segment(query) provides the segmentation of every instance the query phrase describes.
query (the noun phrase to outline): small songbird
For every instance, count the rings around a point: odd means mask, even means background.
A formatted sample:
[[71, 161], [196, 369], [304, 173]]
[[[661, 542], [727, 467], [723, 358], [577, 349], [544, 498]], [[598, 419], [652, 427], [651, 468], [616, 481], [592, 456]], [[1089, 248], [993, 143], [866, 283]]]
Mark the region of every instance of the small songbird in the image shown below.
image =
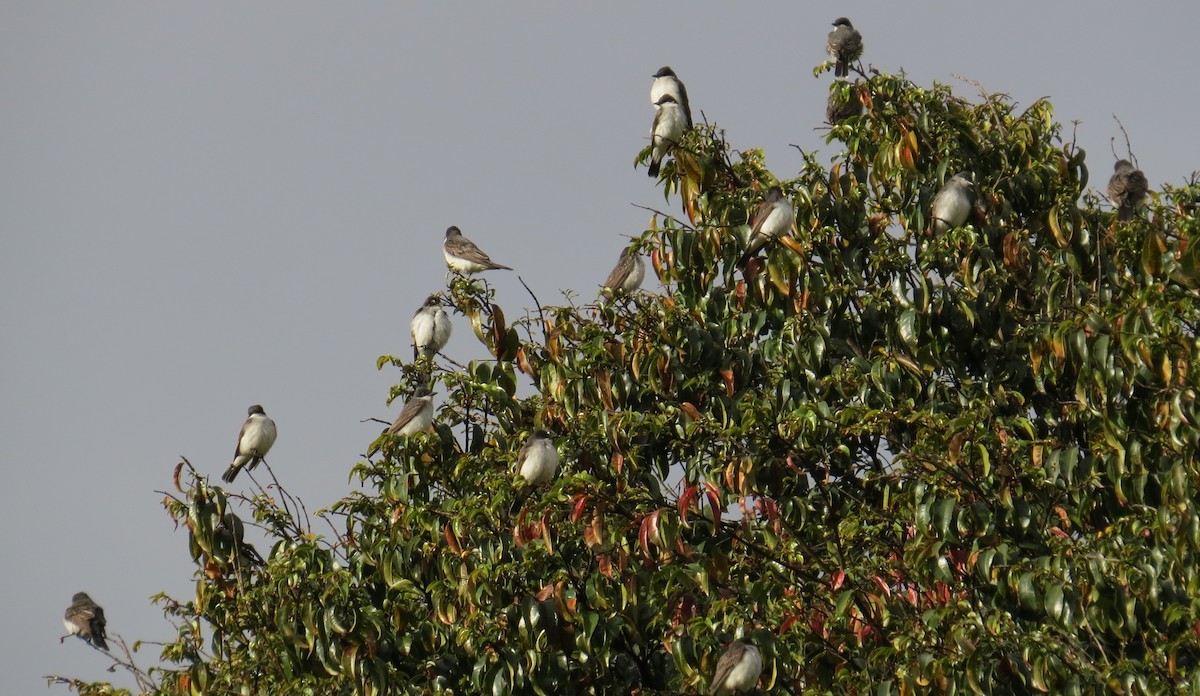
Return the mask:
[[242, 468], [253, 470], [269, 451], [277, 437], [276, 423], [265, 415], [262, 405], [251, 405], [248, 410], [248, 418], [244, 423], [240, 432], [233, 462], [221, 477], [225, 482], [232, 483]]
[[614, 293], [630, 294], [639, 289], [644, 279], [645, 267], [642, 257], [630, 248], [628, 247], [621, 251], [619, 259], [602, 287]]
[[693, 123], [689, 103], [685, 86], [669, 66], [664, 66], [653, 75], [655, 79], [650, 89], [650, 102], [658, 109], [658, 103], [662, 96], [670, 94], [679, 105], [685, 117], [687, 129], [693, 128]]
[[652, 128], [652, 152], [649, 176], [656, 177], [659, 173], [662, 160], [679, 142], [686, 130], [686, 119], [682, 109], [674, 97], [669, 94], [665, 94], [656, 103], [657, 109]]
[[829, 33], [827, 41], [827, 50], [830, 60], [835, 62], [835, 77], [844, 77], [849, 75], [849, 62], [856, 60], [862, 55], [863, 45], [861, 34], [852, 25], [849, 19], [840, 16], [833, 22], [834, 30]]
[[391, 436], [407, 436], [429, 429], [432, 424], [433, 408], [431, 390], [426, 387], [419, 387], [404, 405], [400, 413], [388, 431]]
[[847, 83], [838, 81], [834, 83], [830, 90], [827, 104], [826, 119], [829, 124], [836, 125], [848, 118], [861, 115], [863, 111], [863, 105], [854, 89], [850, 90], [846, 98], [842, 98], [843, 91], [841, 87]]
[[964, 224], [970, 215], [975, 203], [974, 184], [969, 171], [963, 171], [953, 176], [939, 191], [934, 198], [931, 207], [931, 227], [933, 234], [938, 235]]
[[457, 272], [468, 275], [482, 271], [495, 269], [512, 270], [511, 268], [494, 262], [475, 243], [464, 237], [458, 227], [452, 226], [447, 229], [443, 246], [444, 256], [448, 267]]
[[[64, 625], [69, 635], [76, 635], [103, 650], [108, 651], [106, 640], [106, 621], [103, 609], [99, 606], [85, 592], [79, 592], [73, 596], [72, 603], [67, 609], [64, 616]], [[60, 643], [67, 637], [64, 636], [60, 639]]]
[[762, 671], [762, 661], [760, 651], [747, 639], [733, 641], [719, 659], [715, 673], [708, 692], [710, 696], [735, 693], [752, 689], [757, 683]]
[[531, 434], [519, 452], [516, 464], [520, 475], [529, 483], [533, 485], [547, 484], [553, 479], [559, 464], [559, 456], [556, 448], [548, 432], [538, 429]]
[[764, 201], [760, 204], [750, 222], [750, 233], [747, 240], [747, 248], [737, 262], [738, 267], [744, 267], [747, 261], [773, 240], [790, 229], [794, 221], [794, 210], [789, 200], [784, 195], [780, 186], [774, 186], [769, 189]]
[[1135, 209], [1143, 203], [1148, 190], [1148, 181], [1143, 172], [1127, 160], [1123, 159], [1115, 163], [1114, 172], [1108, 183], [1107, 194], [1109, 199], [1118, 210], [1118, 221], [1126, 221], [1132, 219]]
[[410, 326], [414, 349], [414, 360], [420, 357], [431, 357], [445, 347], [451, 335], [452, 329], [451, 321], [446, 311], [442, 308], [440, 300], [437, 295], [430, 295], [413, 317]]

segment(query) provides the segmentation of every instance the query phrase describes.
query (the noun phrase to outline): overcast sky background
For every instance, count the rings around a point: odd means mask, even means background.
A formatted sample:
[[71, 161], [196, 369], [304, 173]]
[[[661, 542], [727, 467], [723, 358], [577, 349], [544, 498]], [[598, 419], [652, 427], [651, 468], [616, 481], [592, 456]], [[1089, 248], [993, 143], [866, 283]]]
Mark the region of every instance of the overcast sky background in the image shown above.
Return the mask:
[[[1152, 186], [1179, 184], [1200, 165], [1195, 34], [1200, 3], [743, 3], [479, 5], [309, 2], [77, 3], [3, 0], [0, 5], [0, 314], [2, 320], [0, 533], [6, 558], [0, 582], [0, 658], [7, 692], [31, 693], [50, 672], [132, 684], [123, 674], [105, 674], [106, 659], [74, 640], [59, 646], [62, 613], [76, 591], [85, 590], [107, 610], [110, 631], [130, 639], [169, 640], [173, 632], [147, 597], [162, 590], [186, 600], [193, 592], [185, 529], [175, 530], [159, 503], [181, 454], [215, 480], [229, 463], [248, 404], [262, 403], [280, 432], [269, 460], [285, 485], [315, 511], [351, 490], [346, 474], [381, 428], [362, 418], [395, 416], [384, 400], [398, 372], [374, 368], [380, 353], [409, 354], [408, 320], [427, 294], [444, 287], [443, 232], [453, 223], [499, 262], [513, 266], [545, 304], [560, 301], [563, 287], [591, 299], [629, 236], [645, 230], [649, 214], [631, 204], [666, 206], [645, 169], [631, 167], [654, 118], [648, 95], [652, 72], [669, 63], [686, 83], [694, 114], [720, 124], [736, 148], [761, 147], [779, 179], [791, 178], [802, 162], [792, 143], [831, 159], [820, 129], [831, 73], [813, 78], [833, 18], [847, 14], [864, 35], [864, 62], [927, 85], [940, 80], [975, 102], [975, 89], [954, 79], [955, 72], [1027, 105], [1049, 95], [1061, 123], [1079, 120], [1078, 141], [1088, 151], [1093, 189], [1105, 186], [1119, 115]], [[532, 305], [515, 272], [488, 275], [510, 320]], [[461, 317], [446, 352], [459, 361], [486, 356]], [[158, 652], [150, 645], [139, 662], [152, 665]]]

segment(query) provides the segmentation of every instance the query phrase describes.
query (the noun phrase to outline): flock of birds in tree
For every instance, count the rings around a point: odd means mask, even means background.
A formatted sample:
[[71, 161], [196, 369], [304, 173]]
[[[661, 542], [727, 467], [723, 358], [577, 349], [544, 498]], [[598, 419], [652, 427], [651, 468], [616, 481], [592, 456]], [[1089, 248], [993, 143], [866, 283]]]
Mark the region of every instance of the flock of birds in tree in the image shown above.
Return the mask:
[[[656, 111], [651, 134], [652, 148], [648, 173], [653, 178], [659, 174], [663, 159], [676, 148], [693, 122], [685, 85], [668, 65], [655, 72], [649, 96]], [[750, 220], [746, 249], [736, 263], [741, 267], [794, 225], [794, 208], [780, 186], [771, 186]], [[762, 672], [761, 653], [748, 637], [732, 641], [719, 659], [708, 693], [712, 695], [735, 693], [754, 688]], [[266, 457], [277, 437], [276, 425], [260, 405], [252, 405], [239, 434], [234, 457], [221, 479], [231, 484], [242, 469], [252, 470]], [[977, 203], [972, 171], [962, 171], [952, 176], [936, 194], [930, 207], [931, 231], [936, 236], [966, 223]], [[413, 317], [410, 327], [415, 360], [432, 358], [447, 345], [453, 326], [438, 294], [429, 296]], [[550, 433], [535, 428], [518, 453], [514, 468], [531, 486], [551, 483], [559, 465], [559, 454]], [[1117, 209], [1119, 221], [1129, 221], [1148, 193], [1148, 180], [1129, 160], [1118, 160], [1107, 188], [1108, 198]], [[512, 268], [495, 262], [455, 226], [447, 228], [442, 250], [449, 270], [464, 275]], [[69, 635], [77, 636], [107, 652], [105, 612], [84, 592], [75, 594], [63, 620]], [[827, 40], [827, 51], [837, 79], [849, 76], [850, 63], [860, 58], [864, 47], [861, 35], [846, 17], [836, 19]], [[423, 385], [408, 399], [386, 434], [392, 437], [405, 437], [430, 430], [433, 422], [432, 390]], [[639, 289], [645, 277], [645, 263], [631, 247], [626, 247], [602, 287], [610, 293], [627, 295]], [[831, 90], [826, 116], [831, 125], [863, 112], [860, 99], [839, 100], [839, 90]]]

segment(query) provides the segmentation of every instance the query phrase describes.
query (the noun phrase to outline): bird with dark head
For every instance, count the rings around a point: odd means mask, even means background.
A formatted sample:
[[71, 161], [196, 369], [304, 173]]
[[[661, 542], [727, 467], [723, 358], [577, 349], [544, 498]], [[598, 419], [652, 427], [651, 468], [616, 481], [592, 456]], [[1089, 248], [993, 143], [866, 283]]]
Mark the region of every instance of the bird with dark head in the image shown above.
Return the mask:
[[414, 360], [420, 357], [430, 358], [445, 347], [451, 335], [452, 325], [448, 314], [442, 307], [441, 301], [437, 295], [430, 295], [414, 315], [410, 324], [410, 332], [413, 340], [414, 354]]
[[1135, 210], [1144, 202], [1149, 187], [1147, 178], [1142, 171], [1138, 169], [1128, 160], [1123, 159], [1115, 163], [1114, 172], [1108, 183], [1107, 195], [1112, 204], [1117, 207], [1119, 221], [1128, 221], [1132, 219]]
[[663, 66], [652, 76], [655, 78], [650, 91], [650, 102], [657, 110], [659, 100], [666, 95], [671, 95], [679, 105], [685, 117], [687, 129], [693, 128], [693, 123], [686, 88], [673, 70], [668, 66]]
[[771, 186], [764, 200], [760, 203], [750, 221], [750, 230], [745, 251], [735, 264], [740, 268], [745, 268], [748, 261], [769, 243], [789, 230], [794, 222], [794, 208], [779, 186]]
[[451, 225], [446, 231], [443, 247], [444, 257], [449, 268], [461, 274], [470, 275], [481, 271], [499, 269], [508, 270], [512, 268], [493, 262], [475, 243], [463, 236], [459, 228]]
[[621, 252], [617, 263], [604, 283], [603, 288], [613, 293], [628, 294], [632, 293], [640, 287], [644, 279], [645, 267], [643, 259], [632, 248], [626, 247]]
[[276, 440], [277, 430], [274, 421], [266, 416], [262, 406], [257, 404], [248, 407], [248, 418], [244, 423], [240, 432], [233, 462], [222, 476], [222, 480], [231, 484], [243, 467], [251, 471], [264, 459]]
[[839, 17], [833, 22], [834, 30], [829, 33], [827, 40], [827, 50], [830, 60], [835, 62], [835, 77], [848, 77], [850, 62], [856, 60], [861, 56], [863, 49], [863, 44], [861, 35], [852, 25], [849, 19], [845, 17]]
[[657, 109], [652, 128], [652, 150], [649, 176], [654, 177], [658, 176], [663, 158], [678, 145], [686, 129], [686, 119], [679, 104], [671, 94], [665, 94], [656, 103]]
[[[64, 615], [64, 625], [69, 635], [75, 635], [103, 650], [108, 651], [106, 640], [106, 621], [103, 609], [92, 600], [87, 593], [79, 592], [73, 596], [72, 603], [67, 609]], [[68, 636], [64, 636], [60, 639], [61, 643]]]

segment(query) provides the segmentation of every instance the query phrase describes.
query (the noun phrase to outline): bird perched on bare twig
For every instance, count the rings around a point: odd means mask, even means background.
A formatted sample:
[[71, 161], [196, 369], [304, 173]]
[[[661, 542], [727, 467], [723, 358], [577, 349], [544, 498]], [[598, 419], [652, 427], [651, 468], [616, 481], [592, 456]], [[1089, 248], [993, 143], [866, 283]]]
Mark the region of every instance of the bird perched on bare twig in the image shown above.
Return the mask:
[[673, 70], [668, 66], [664, 66], [653, 75], [655, 79], [650, 90], [650, 102], [657, 109], [658, 103], [662, 96], [670, 94], [679, 105], [685, 118], [687, 128], [693, 128], [693, 123], [686, 88]]
[[[92, 600], [87, 593], [79, 592], [73, 596], [72, 603], [67, 609], [64, 616], [64, 625], [69, 635], [76, 635], [106, 652], [108, 648], [106, 641], [106, 621], [103, 609]], [[59, 639], [61, 643], [68, 636], [64, 636]]]
[[768, 191], [765, 200], [760, 204], [750, 222], [750, 232], [747, 242], [747, 248], [737, 262], [737, 266], [744, 267], [750, 258], [756, 254], [769, 243], [790, 229], [794, 221], [794, 211], [790, 202], [783, 194], [781, 187], [773, 186]]
[[621, 251], [619, 260], [604, 283], [603, 288], [614, 293], [630, 294], [640, 288], [644, 278], [645, 268], [643, 259], [631, 248], [627, 247]]
[[482, 271], [495, 269], [512, 270], [511, 268], [494, 262], [475, 243], [463, 236], [459, 228], [454, 225], [447, 229], [443, 246], [444, 256], [448, 267], [457, 272], [468, 275]]
[[835, 62], [835, 77], [843, 77], [848, 76], [849, 68], [849, 62], [856, 60], [862, 55], [863, 45], [861, 34], [852, 25], [849, 19], [845, 17], [839, 17], [833, 22], [834, 30], [829, 33], [827, 41], [827, 50], [830, 60]]
[[715, 673], [708, 692], [709, 696], [719, 696], [752, 689], [757, 683], [762, 671], [762, 663], [760, 651], [747, 639], [733, 641], [719, 659]]
[[266, 416], [262, 406], [257, 404], [248, 407], [248, 418], [244, 423], [240, 432], [233, 462], [222, 476], [222, 480], [228, 483], [232, 483], [242, 468], [253, 470], [269, 451], [277, 437], [277, 430], [274, 421]]
[[1132, 219], [1135, 209], [1143, 203], [1148, 190], [1148, 181], [1143, 172], [1127, 160], [1121, 159], [1114, 165], [1114, 173], [1108, 182], [1107, 193], [1108, 199], [1118, 208], [1118, 221], [1127, 221]]
[[652, 148], [651, 163], [649, 169], [649, 176], [654, 177], [658, 175], [663, 158], [679, 143], [686, 129], [686, 118], [680, 105], [671, 94], [664, 94], [656, 103], [657, 109], [652, 128]]
[[452, 324], [446, 311], [442, 308], [440, 300], [437, 295], [430, 295], [416, 312], [410, 324], [410, 330], [413, 341], [414, 351], [414, 359], [421, 357], [431, 357], [444, 348], [450, 337], [452, 330]]

